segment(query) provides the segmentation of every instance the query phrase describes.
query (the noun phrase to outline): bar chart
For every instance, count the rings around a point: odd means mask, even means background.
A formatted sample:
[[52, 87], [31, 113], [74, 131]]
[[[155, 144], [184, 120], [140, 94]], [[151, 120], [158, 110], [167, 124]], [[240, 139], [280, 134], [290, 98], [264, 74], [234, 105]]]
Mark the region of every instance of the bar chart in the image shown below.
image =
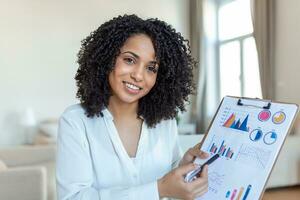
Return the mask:
[[218, 148], [217, 144], [214, 141], [209, 148], [209, 152], [215, 154], [217, 153], [224, 157], [229, 158], [227, 159], [231, 159], [232, 158], [234, 154], [233, 150], [229, 147], [226, 146], [225, 141], [226, 140], [223, 140]]
[[234, 188], [236, 189], [229, 190], [226, 192], [225, 197], [226, 199], [235, 200], [246, 200], [251, 190], [252, 186], [252, 185], [249, 184], [246, 189], [243, 187], [238, 188], [240, 189]]

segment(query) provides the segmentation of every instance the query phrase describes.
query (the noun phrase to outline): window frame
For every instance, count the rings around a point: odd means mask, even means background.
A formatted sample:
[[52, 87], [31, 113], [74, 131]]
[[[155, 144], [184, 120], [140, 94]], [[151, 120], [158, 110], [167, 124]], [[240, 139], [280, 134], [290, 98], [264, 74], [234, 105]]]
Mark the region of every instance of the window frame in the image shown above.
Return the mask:
[[239, 43], [240, 51], [240, 75], [239, 79], [240, 81], [241, 91], [240, 92], [241, 96], [245, 96], [245, 88], [244, 67], [244, 42], [246, 39], [253, 38], [253, 32], [247, 34], [232, 38], [224, 40], [220, 40], [219, 31], [219, 11], [222, 6], [226, 5], [235, 1], [237, 0], [217, 0], [216, 3], [217, 3], [216, 10], [216, 20], [217, 24], [216, 28], [217, 34], [216, 32], [217, 37], [216, 46], [216, 52], [217, 72], [217, 76], [218, 84], [217, 82], [218, 88], [218, 98], [221, 99], [221, 78], [220, 73], [221, 69], [220, 50], [221, 46], [228, 43], [233, 42], [237, 42]]

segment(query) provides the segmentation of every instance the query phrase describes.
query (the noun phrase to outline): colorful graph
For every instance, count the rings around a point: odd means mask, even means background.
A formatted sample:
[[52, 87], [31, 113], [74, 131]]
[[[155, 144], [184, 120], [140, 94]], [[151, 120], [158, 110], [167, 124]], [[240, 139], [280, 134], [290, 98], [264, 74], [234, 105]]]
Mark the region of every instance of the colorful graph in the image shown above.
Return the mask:
[[217, 153], [224, 157], [231, 159], [233, 157], [234, 153], [229, 147], [227, 148], [226, 149], [225, 141], [223, 140], [220, 147], [218, 148], [216, 144], [214, 143], [213, 142], [209, 149], [209, 152], [216, 154]]
[[235, 200], [233, 199], [238, 200], [246, 200], [249, 194], [252, 187], [252, 185], [248, 185], [245, 191], [244, 187], [242, 187], [238, 190], [239, 189], [233, 189], [232, 191], [228, 190], [226, 193], [225, 197], [226, 199]]
[[263, 139], [265, 144], [270, 145], [275, 143], [277, 139], [277, 133], [273, 131], [269, 131], [271, 132], [266, 133], [264, 137], [264, 139]]
[[241, 121], [240, 119], [236, 120], [236, 116], [233, 112], [223, 125], [224, 127], [231, 128], [239, 130], [248, 132], [249, 130], [249, 128], [247, 124], [248, 122], [249, 115], [248, 114], [242, 122]]
[[244, 144], [243, 144], [239, 150], [236, 157], [236, 161], [244, 165], [251, 166], [255, 167], [259, 169], [265, 169], [266, 166], [270, 158], [271, 152], [271, 151], [261, 148]]
[[270, 118], [271, 114], [272, 113], [268, 110], [265, 110], [261, 111], [258, 115], [258, 119], [263, 122], [268, 120]]
[[224, 182], [225, 176], [225, 174], [220, 174], [220, 172], [213, 171], [209, 171], [208, 176], [208, 184], [209, 182], [208, 186], [209, 192], [216, 194], [218, 193]]
[[263, 133], [260, 129], [256, 129], [252, 131], [251, 131], [250, 135], [249, 133], [250, 140], [255, 141], [257, 141], [261, 139], [263, 135]]
[[280, 112], [276, 112], [273, 116], [272, 119], [273, 123], [278, 124], [280, 124], [284, 122], [286, 117], [285, 113], [281, 111], [278, 111]]
[[221, 186], [223, 183], [225, 176], [225, 174], [221, 174], [218, 172], [213, 171], [208, 173], [209, 181], [210, 185], [211, 183], [215, 183], [213, 184], [216, 185]]

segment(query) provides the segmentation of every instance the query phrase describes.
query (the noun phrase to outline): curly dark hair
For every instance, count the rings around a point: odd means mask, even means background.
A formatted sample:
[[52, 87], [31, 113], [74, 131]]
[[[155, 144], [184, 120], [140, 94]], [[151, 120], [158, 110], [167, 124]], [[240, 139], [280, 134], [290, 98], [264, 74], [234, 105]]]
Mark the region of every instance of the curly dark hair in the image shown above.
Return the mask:
[[134, 15], [125, 15], [116, 17], [108, 21], [103, 24], [82, 41], [82, 45], [78, 55], [78, 61], [79, 67], [75, 77], [76, 83], [78, 88], [77, 95], [88, 117], [99, 116], [103, 116], [102, 111], [108, 104], [111, 93], [108, 77], [109, 73], [113, 70], [117, 56], [120, 54], [120, 49], [128, 38], [134, 35], [141, 34], [145, 34], [151, 38], [159, 65], [156, 83], [147, 95], [139, 100], [137, 116], [142, 116], [149, 127], [153, 127], [163, 119], [170, 119], [175, 118], [179, 110], [185, 112], [185, 102], [188, 101], [188, 96], [195, 92], [195, 86], [193, 82], [193, 68], [197, 65], [192, 57], [188, 40], [184, 39], [174, 28], [162, 21], [153, 18], [144, 20]]

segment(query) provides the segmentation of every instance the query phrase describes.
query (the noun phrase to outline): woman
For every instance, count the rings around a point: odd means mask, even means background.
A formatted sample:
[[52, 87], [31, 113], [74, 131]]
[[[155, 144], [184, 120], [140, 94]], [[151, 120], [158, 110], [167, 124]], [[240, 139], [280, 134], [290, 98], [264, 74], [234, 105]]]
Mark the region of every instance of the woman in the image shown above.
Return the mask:
[[184, 102], [188, 100], [188, 95], [193, 92], [192, 71], [195, 63], [191, 57], [187, 41], [169, 25], [157, 19], [144, 20], [134, 15], [125, 15], [113, 19], [103, 24], [83, 41], [78, 57], [79, 68], [75, 77], [78, 87], [77, 96], [82, 103], [68, 107], [60, 118], [58, 144], [57, 163], [57, 180], [58, 196], [60, 200], [73, 199], [97, 200], [116, 199], [148, 199], [154, 200], [163, 197], [171, 197], [185, 199], [193, 199], [207, 192], [207, 166], [199, 178], [190, 183], [184, 182], [184, 175], [197, 167], [192, 162], [196, 156], [206, 159], [207, 155], [195, 147], [186, 152], [182, 159], [177, 134], [177, 126], [174, 118], [179, 110], [184, 111]]

